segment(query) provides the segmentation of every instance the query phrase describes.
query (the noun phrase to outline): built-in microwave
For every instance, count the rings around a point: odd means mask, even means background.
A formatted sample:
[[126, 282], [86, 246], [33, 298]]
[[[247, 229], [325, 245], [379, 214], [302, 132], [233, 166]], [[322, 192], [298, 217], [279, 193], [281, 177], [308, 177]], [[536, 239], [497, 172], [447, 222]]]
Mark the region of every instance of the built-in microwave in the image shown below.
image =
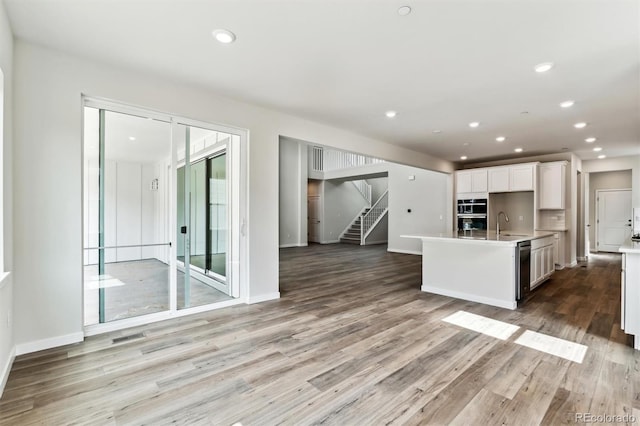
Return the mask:
[[457, 211], [458, 215], [463, 214], [484, 214], [486, 217], [487, 211], [487, 199], [459, 199], [457, 203]]
[[459, 199], [457, 203], [457, 230], [487, 230], [487, 199]]

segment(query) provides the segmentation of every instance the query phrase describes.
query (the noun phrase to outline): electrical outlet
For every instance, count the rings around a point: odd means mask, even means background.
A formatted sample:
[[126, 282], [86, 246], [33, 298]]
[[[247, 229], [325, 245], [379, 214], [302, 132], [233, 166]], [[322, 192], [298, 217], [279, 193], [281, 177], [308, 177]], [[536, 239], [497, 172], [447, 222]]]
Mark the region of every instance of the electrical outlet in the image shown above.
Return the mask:
[[443, 215], [439, 215], [439, 220], [443, 220]]

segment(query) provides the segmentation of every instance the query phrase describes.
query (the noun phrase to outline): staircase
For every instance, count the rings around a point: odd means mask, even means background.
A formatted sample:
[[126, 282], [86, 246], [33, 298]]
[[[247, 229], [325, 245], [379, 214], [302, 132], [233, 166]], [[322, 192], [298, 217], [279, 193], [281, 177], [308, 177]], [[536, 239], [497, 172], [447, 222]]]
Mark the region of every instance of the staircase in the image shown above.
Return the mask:
[[366, 208], [352, 223], [348, 229], [344, 232], [340, 239], [341, 243], [355, 244], [360, 245], [361, 243], [362, 219], [362, 216], [369, 212], [370, 208]]
[[340, 242], [353, 244], [366, 245], [366, 240], [369, 235], [388, 212], [388, 189], [380, 197], [371, 207], [364, 208], [356, 218], [352, 222], [348, 228], [344, 230], [340, 238]]

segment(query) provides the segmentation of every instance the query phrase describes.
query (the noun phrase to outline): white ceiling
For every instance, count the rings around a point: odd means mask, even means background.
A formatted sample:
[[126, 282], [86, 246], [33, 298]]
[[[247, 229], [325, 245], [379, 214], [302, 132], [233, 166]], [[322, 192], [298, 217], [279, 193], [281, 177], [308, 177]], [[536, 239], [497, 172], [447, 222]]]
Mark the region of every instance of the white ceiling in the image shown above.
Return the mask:
[[[107, 160], [146, 163], [154, 163], [171, 158], [171, 127], [169, 123], [125, 114], [108, 111], [105, 114], [105, 156]], [[84, 115], [84, 131], [85, 155], [90, 158], [99, 158], [99, 117], [97, 109], [86, 107]]]
[[[294, 114], [453, 161], [466, 154], [471, 161], [572, 150], [585, 160], [597, 157], [591, 147], [600, 145], [609, 157], [640, 154], [640, 15], [639, 0], [431, 0], [290, 0], [286, 1], [236, 0], [206, 1], [162, 0], [5, 0], [14, 33], [18, 38], [90, 58], [198, 84], [225, 95]], [[228, 28], [238, 36], [234, 45], [221, 45], [211, 38], [212, 29]], [[555, 68], [544, 74], [534, 73], [533, 66], [545, 61], [555, 62]], [[399, 16], [396, 9], [404, 4], [413, 7], [410, 16]], [[563, 109], [557, 104], [570, 98], [576, 101], [575, 107]], [[580, 120], [590, 123], [585, 130], [575, 130], [572, 125]], [[398, 110], [396, 119], [386, 119], [385, 110]], [[469, 121], [481, 121], [478, 129], [469, 129]], [[594, 135], [599, 141], [590, 145], [583, 140]], [[501, 144], [494, 140], [500, 134], [508, 138]], [[523, 154], [513, 154], [514, 147], [525, 148]]]

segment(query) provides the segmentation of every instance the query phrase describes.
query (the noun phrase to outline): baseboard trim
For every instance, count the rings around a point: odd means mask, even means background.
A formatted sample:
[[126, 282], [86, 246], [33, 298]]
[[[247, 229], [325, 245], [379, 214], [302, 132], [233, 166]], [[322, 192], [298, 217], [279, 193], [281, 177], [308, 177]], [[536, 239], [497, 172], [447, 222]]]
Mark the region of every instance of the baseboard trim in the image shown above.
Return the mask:
[[578, 262], [576, 261], [574, 261], [570, 263], [569, 266], [569, 267], [573, 267], [577, 266]]
[[283, 248], [300, 247], [305, 247], [309, 245], [307, 243], [301, 244], [295, 243], [291, 243], [293, 244], [283, 244], [279, 246], [279, 248]]
[[515, 310], [518, 306], [516, 301], [511, 302], [498, 299], [484, 297], [450, 290], [423, 284], [420, 289], [424, 292], [432, 293], [455, 298], [489, 305], [511, 310]]
[[333, 244], [338, 243], [340, 242], [339, 238], [338, 240], [333, 240], [323, 241], [319, 243], [321, 244]]
[[82, 342], [84, 339], [84, 333], [82, 332], [75, 333], [44, 339], [16, 345], [15, 350], [16, 356], [22, 355], [39, 351], [75, 343]]
[[421, 251], [413, 250], [406, 250], [400, 249], [388, 248], [387, 251], [390, 252], [405, 254], [419, 255], [423, 255]]
[[269, 293], [267, 294], [250, 297], [248, 298], [247, 303], [248, 304], [252, 304], [259, 303], [267, 301], [279, 299], [280, 297], [280, 292], [275, 292], [273, 293]]
[[2, 397], [3, 393], [5, 387], [16, 355], [16, 349], [15, 345], [14, 345], [8, 357], [7, 362], [2, 371], [0, 378], [0, 398]]

